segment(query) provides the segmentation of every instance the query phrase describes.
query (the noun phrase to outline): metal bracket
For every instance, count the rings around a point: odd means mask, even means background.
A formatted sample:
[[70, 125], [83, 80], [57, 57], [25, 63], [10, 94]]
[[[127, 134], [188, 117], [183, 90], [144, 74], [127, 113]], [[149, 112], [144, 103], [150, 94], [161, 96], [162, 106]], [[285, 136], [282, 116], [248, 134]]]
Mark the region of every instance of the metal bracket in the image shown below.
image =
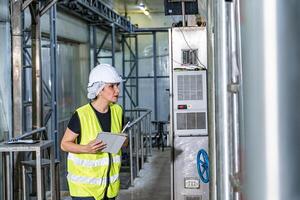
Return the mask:
[[240, 177], [241, 176], [240, 173], [233, 173], [235, 174], [231, 174], [230, 177], [230, 182], [232, 187], [235, 193], [236, 192], [241, 192], [242, 190], [242, 185]]
[[240, 89], [240, 85], [237, 83], [230, 83], [232, 84], [228, 84], [227, 89], [229, 92], [234, 93], [238, 93]]

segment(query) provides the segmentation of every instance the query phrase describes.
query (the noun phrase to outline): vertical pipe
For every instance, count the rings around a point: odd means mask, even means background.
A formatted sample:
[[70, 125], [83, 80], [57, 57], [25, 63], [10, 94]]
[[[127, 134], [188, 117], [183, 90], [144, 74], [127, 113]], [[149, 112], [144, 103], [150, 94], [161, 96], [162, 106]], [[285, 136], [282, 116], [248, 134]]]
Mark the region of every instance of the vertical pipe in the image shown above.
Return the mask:
[[[59, 183], [58, 183], [56, 178], [60, 178], [58, 177], [56, 177], [57, 170], [58, 170], [55, 165], [55, 152], [54, 150], [55, 146], [50, 146], [50, 178], [50, 188], [51, 196], [52, 200], [58, 200], [56, 194], [59, 192], [56, 190], [60, 190], [59, 185]], [[53, 144], [54, 143], [50, 144], [53, 145]], [[56, 185], [57, 183], [58, 185]]]
[[11, 178], [14, 173], [12, 171], [11, 158], [10, 154], [12, 154], [13, 153], [5, 152], [7, 153], [2, 153], [3, 159], [5, 159], [5, 164], [6, 168], [5, 179], [6, 180], [5, 183], [7, 185], [6, 188], [6, 197], [8, 200], [12, 200], [16, 199], [13, 197], [17, 197], [17, 195], [14, 195], [13, 188], [13, 179], [11, 179]]
[[[23, 82], [22, 57], [22, 29], [23, 25], [22, 20], [22, 0], [16, 1], [11, 1], [11, 6], [12, 14], [11, 18], [12, 36], [12, 78], [13, 82], [12, 99], [13, 105], [12, 110], [13, 114], [12, 118], [13, 126], [13, 131], [9, 138], [14, 137], [22, 134], [24, 130], [23, 131], [24, 126], [23, 115], [23, 91], [22, 86]], [[18, 195], [12, 192], [14, 187], [13, 182], [18, 176], [17, 172], [13, 173], [11, 169], [14, 169], [14, 165], [12, 153], [6, 153], [6, 166], [7, 172], [6, 179], [7, 189], [11, 188], [11, 192], [7, 190], [6, 195], [9, 200], [13, 200], [15, 196], [18, 198]], [[11, 154], [11, 156], [8, 155]]]
[[[125, 41], [126, 39], [124, 34], [122, 34], [122, 38], [121, 42], [122, 48], [122, 78], [124, 79], [126, 78], [125, 61], [126, 57], [125, 50]], [[123, 109], [126, 110], [126, 91], [125, 93], [126, 85], [126, 81], [123, 81], [122, 84], [122, 99]]]
[[[239, 113], [238, 120], [240, 121], [239, 128], [239, 132], [237, 140], [239, 143], [239, 148], [237, 151], [239, 152], [238, 156], [239, 160], [238, 178], [240, 178], [244, 175], [242, 174], [243, 168], [243, 160], [245, 143], [243, 142], [245, 141], [244, 134], [244, 103], [243, 97], [244, 99], [243, 84], [243, 72], [242, 59], [241, 38], [241, 21], [240, 4], [240, 0], [236, 0], [235, 7], [235, 16], [236, 38], [237, 64], [239, 72], [239, 79], [237, 80], [239, 83], [239, 87], [238, 100], [237, 104], [239, 105], [238, 108], [237, 112]], [[245, 192], [240, 191], [239, 198], [239, 199], [243, 199], [244, 193]], [[240, 179], [240, 184], [245, 184], [241, 181]]]
[[[240, 185], [239, 181], [240, 176], [239, 175], [241, 171], [240, 168], [240, 139], [239, 134], [240, 136], [239, 109], [239, 96], [238, 91], [232, 91], [231, 100], [231, 104], [232, 114], [231, 112], [232, 124], [233, 124], [231, 132], [232, 132], [232, 161], [232, 181], [234, 192], [233, 200], [241, 200]], [[240, 74], [239, 71], [238, 58], [240, 55], [238, 53], [237, 34], [237, 30], [236, 26], [238, 22], [235, 15], [236, 13], [236, 2], [231, 2], [233, 3], [228, 4], [228, 10], [230, 34], [229, 35], [231, 41], [229, 46], [230, 50], [229, 54], [231, 59], [231, 86], [238, 86], [240, 82], [239, 79]]]
[[22, 181], [23, 189], [22, 187], [23, 191], [23, 200], [26, 200], [27, 198], [27, 186], [26, 181], [27, 183], [26, 174], [26, 170], [25, 165], [22, 165], [21, 169], [22, 167]]
[[[25, 14], [23, 11], [21, 14], [22, 24], [22, 28], [21, 26], [23, 38], [22, 39], [22, 60], [23, 68], [22, 72], [23, 82], [23, 86], [22, 91], [23, 95], [22, 99], [23, 103], [23, 111], [22, 115], [23, 127], [23, 131], [27, 131], [31, 130], [32, 127], [31, 120], [29, 116], [27, 116], [28, 111], [29, 111], [27, 106], [24, 106], [24, 103], [32, 101], [32, 96], [28, 95], [26, 90], [29, 85], [27, 77], [28, 77], [29, 73], [28, 74], [26, 73], [29, 69], [32, 70], [31, 66], [32, 68], [31, 59], [30, 62], [28, 62], [26, 56], [29, 54], [27, 45], [28, 46], [31, 46], [27, 44], [30, 37], [29, 34], [30, 34], [28, 30], [25, 29]], [[28, 65], [30, 67], [26, 68], [28, 67], [24, 67]], [[28, 92], [29, 94], [32, 90], [31, 88], [30, 92]], [[27, 38], [28, 36], [28, 40]]]
[[132, 139], [133, 135], [132, 133], [133, 127], [130, 127], [129, 132], [129, 143], [130, 159], [130, 183], [132, 187], [133, 185], [134, 174], [133, 167], [133, 141]]
[[[1, 174], [0, 178], [1, 184], [1, 190], [0, 197], [1, 199], [5, 199], [6, 195], [7, 196], [5, 187], [4, 186], [6, 182], [6, 176], [9, 175], [6, 170], [8, 166], [7, 166], [5, 154], [3, 152], [1, 155], [2, 167], [0, 168], [1, 170]], [[8, 184], [5, 186], [9, 186]]]
[[41, 58], [41, 35], [40, 22], [40, 18], [39, 14], [35, 14], [39, 12], [39, 3], [37, 2], [33, 2], [32, 4], [31, 17], [32, 15], [31, 24], [31, 30], [32, 35], [31, 39], [32, 43], [32, 89], [33, 87], [32, 94], [32, 129], [36, 129], [40, 127], [42, 127], [43, 110], [42, 109], [42, 79]]
[[42, 200], [43, 198], [43, 196], [45, 188], [43, 186], [43, 179], [44, 179], [42, 175], [42, 165], [41, 160], [42, 156], [41, 153], [43, 153], [39, 150], [37, 150], [36, 153], [36, 177], [37, 185], [36, 183], [37, 191], [37, 200]]
[[152, 156], [152, 139], [151, 124], [151, 113], [149, 113], [148, 116], [148, 130], [149, 134], [150, 146], [150, 156]]
[[139, 130], [140, 138], [141, 152], [141, 168], [145, 167], [144, 166], [144, 147], [143, 140], [144, 136], [142, 131], [141, 128], [142, 128], [141, 125], [144, 120], [145, 119], [141, 119], [141, 121], [140, 121], [138, 126]]
[[157, 120], [157, 111], [158, 113], [157, 104], [157, 59], [156, 38], [156, 32], [152, 32], [153, 36], [153, 59], [154, 75], [154, 119]]
[[[32, 130], [42, 127], [43, 123], [43, 116], [42, 87], [42, 79], [41, 56], [41, 33], [39, 9], [39, 2], [32, 2], [30, 11], [31, 13], [31, 41], [32, 63]], [[36, 178], [36, 172], [35, 174], [33, 170], [32, 178], [33, 176], [33, 191], [35, 191], [37, 185], [39, 188], [38, 181], [35, 182]]]
[[90, 53], [90, 57], [89, 61], [90, 63], [89, 67], [90, 65], [90, 70], [94, 68], [98, 63], [97, 54], [97, 40], [96, 29], [95, 25], [89, 25], [89, 43]]
[[[280, 200], [291, 199], [299, 199], [299, 188], [300, 180], [297, 174], [300, 167], [300, 159], [298, 155], [300, 138], [299, 133], [300, 126], [299, 105], [299, 98], [300, 72], [299, 68], [300, 58], [299, 33], [300, 35], [300, 27], [298, 22], [300, 10], [300, 1], [288, 0], [268, 0], [262, 1], [254, 0], [250, 2], [244, 0], [241, 4], [242, 23], [241, 28], [243, 76], [244, 112], [244, 128], [243, 137], [248, 139], [243, 141], [245, 145], [245, 158], [243, 167], [245, 182], [246, 199]], [[260, 177], [260, 182], [254, 177], [250, 170], [256, 171], [256, 177]], [[260, 165], [256, 166], [253, 162], [254, 158]], [[252, 10], [256, 10], [255, 15]]]
[[207, 73], [208, 80], [207, 78], [208, 92], [207, 90], [208, 96], [208, 118], [209, 152], [210, 171], [209, 194], [209, 200], [217, 200], [217, 185], [216, 178], [217, 180], [216, 167], [216, 123], [215, 118], [216, 120], [215, 110], [216, 106], [215, 97], [215, 77], [214, 54], [214, 40], [213, 31], [214, 23], [213, 6], [213, 2], [208, 0], [207, 3], [207, 9], [208, 15], [207, 22], [207, 58], [208, 62]]
[[[94, 63], [92, 64], [95, 64], [91, 67], [93, 68], [98, 64], [99, 64], [98, 56], [97, 51], [97, 37], [96, 26], [94, 25], [92, 25], [92, 37], [93, 41], [92, 39], [93, 45], [93, 61]], [[99, 52], [100, 54], [100, 51]]]
[[22, 1], [18, 0], [11, 3], [12, 9], [11, 23], [12, 29], [12, 57], [13, 91], [12, 90], [13, 95], [13, 132], [12, 137], [22, 134], [23, 130], [23, 108], [22, 106], [23, 98], [22, 83], [23, 85], [22, 68], [22, 31], [22, 20], [21, 15]]
[[136, 176], [138, 176], [140, 167], [139, 166], [139, 134], [137, 130], [137, 125], [134, 126], [135, 134], [135, 143], [136, 159]]
[[182, 26], [185, 27], [186, 26], [185, 19], [185, 2], [183, 1], [181, 2], [182, 6]]
[[111, 25], [112, 30], [110, 31], [112, 31], [111, 34], [111, 42], [112, 48], [111, 46], [112, 52], [112, 66], [116, 67], [115, 66], [115, 40], [116, 42], [115, 38], [116, 36], [115, 29], [115, 25], [113, 22]]
[[136, 73], [136, 105], [138, 108], [139, 104], [139, 77], [138, 79], [139, 75], [139, 62], [138, 47], [138, 35], [135, 35], [135, 57], [134, 61], [135, 59]]
[[216, 88], [216, 113], [218, 113], [216, 120], [216, 148], [218, 164], [216, 170], [217, 170], [216, 175], [217, 177], [216, 181], [217, 185], [217, 199], [227, 200], [232, 199], [232, 195], [231, 190], [229, 177], [230, 175], [230, 161], [229, 138], [230, 136], [228, 124], [229, 124], [228, 108], [229, 102], [229, 95], [227, 91], [228, 79], [228, 51], [227, 47], [228, 45], [227, 24], [226, 5], [225, 1], [214, 0], [214, 13], [215, 41], [215, 54], [214, 56]]
[[[148, 143], [149, 145], [148, 140], [148, 136], [146, 126], [147, 115], [145, 115], [142, 120], [142, 128], [143, 138], [145, 138], [145, 143], [146, 141], [145, 146], [146, 150], [145, 148], [145, 155], [147, 160], [148, 155], [149, 151], [148, 153]], [[143, 143], [144, 145], [144, 140]]]
[[51, 130], [50, 139], [54, 139], [55, 154], [55, 158], [60, 159], [59, 149], [58, 140], [58, 126], [57, 105], [57, 45], [56, 24], [56, 5], [53, 5], [50, 10], [50, 56], [51, 76], [51, 105], [52, 109], [51, 124]]
[[172, 29], [169, 29], [168, 33], [169, 37], [169, 60], [170, 66], [169, 71], [170, 95], [169, 93], [170, 107], [170, 144], [172, 148], [171, 149], [171, 157], [170, 168], [171, 186], [171, 200], [174, 200], [175, 197], [174, 192], [174, 184], [175, 186], [174, 179], [174, 153], [173, 134], [173, 129], [174, 125], [173, 118], [173, 79], [173, 64], [172, 57], [173, 59], [172, 45], [173, 41], [172, 34]]

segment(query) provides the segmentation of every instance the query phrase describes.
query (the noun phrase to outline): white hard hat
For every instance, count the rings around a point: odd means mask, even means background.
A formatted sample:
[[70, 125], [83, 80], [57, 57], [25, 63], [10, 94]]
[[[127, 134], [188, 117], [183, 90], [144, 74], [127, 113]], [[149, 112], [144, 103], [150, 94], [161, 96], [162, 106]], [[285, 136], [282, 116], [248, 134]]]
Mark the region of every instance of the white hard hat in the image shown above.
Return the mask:
[[104, 87], [106, 83], [118, 83], [122, 82], [122, 80], [115, 69], [115, 68], [108, 64], [99, 64], [91, 70], [89, 77], [89, 81], [87, 91], [88, 89], [88, 92], [87, 97], [90, 99], [95, 99], [97, 95], [101, 92]]
[[122, 79], [118, 74], [115, 68], [108, 64], [99, 64], [91, 70], [89, 77], [89, 80], [88, 87], [91, 87], [94, 83], [98, 82], [111, 83], [118, 83], [122, 82]]

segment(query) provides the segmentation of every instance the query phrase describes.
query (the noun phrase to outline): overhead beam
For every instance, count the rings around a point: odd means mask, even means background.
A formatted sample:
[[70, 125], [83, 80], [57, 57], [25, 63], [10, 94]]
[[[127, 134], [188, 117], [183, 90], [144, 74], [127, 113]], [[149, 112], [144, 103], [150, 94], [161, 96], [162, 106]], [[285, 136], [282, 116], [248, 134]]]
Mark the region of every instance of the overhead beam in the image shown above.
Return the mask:
[[59, 7], [60, 6], [64, 8], [66, 7], [69, 8], [69, 11], [74, 13], [91, 22], [98, 22], [102, 19], [105, 24], [107, 27], [111, 27], [111, 24], [114, 23], [116, 27], [117, 28], [121, 31], [128, 32], [132, 32], [135, 30], [135, 26], [131, 24], [129, 20], [122, 16], [116, 13], [115, 11], [99, 0], [75, 0], [73, 1], [63, 1], [59, 3]]
[[34, 1], [36, 0], [25, 0], [22, 5], [22, 10], [24, 10]]
[[51, 0], [47, 2], [45, 6], [40, 9], [40, 16], [44, 15], [58, 0], [52, 0], [51, 2]]

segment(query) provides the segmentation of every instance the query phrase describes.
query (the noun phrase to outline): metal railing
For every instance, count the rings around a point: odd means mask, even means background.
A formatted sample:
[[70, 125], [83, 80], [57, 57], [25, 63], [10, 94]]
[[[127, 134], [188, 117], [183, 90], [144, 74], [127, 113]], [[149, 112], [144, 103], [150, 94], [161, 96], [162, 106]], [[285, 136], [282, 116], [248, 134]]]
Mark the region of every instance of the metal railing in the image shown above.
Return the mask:
[[[128, 126], [126, 133], [128, 133], [129, 143], [129, 149], [130, 171], [130, 185], [133, 186], [134, 179], [138, 176], [139, 170], [143, 168], [145, 159], [147, 160], [148, 156], [152, 156], [152, 150], [151, 127], [151, 110], [147, 109], [137, 108], [138, 109], [125, 110], [125, 114], [130, 113], [131, 119], [134, 119]], [[140, 164], [140, 159], [141, 161], [141, 167]]]

